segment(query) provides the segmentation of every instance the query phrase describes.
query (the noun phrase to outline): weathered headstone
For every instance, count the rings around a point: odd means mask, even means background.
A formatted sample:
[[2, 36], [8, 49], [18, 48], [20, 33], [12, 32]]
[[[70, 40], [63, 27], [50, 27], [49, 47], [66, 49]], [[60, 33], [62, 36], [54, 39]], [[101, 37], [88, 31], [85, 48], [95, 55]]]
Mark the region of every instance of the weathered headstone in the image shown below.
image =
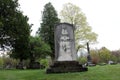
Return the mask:
[[55, 39], [55, 60], [54, 64], [50, 66], [51, 67], [47, 69], [47, 73], [57, 73], [72, 72], [78, 72], [85, 71], [89, 70], [85, 67], [84, 67], [80, 64], [79, 63], [77, 60], [77, 56], [75, 48], [75, 44], [74, 31], [74, 26], [68, 23], [61, 23], [55, 26], [55, 33], [54, 31], [55, 35], [54, 33]]
[[74, 31], [74, 27], [70, 24], [64, 23], [62, 23], [58, 25], [55, 27], [55, 53], [56, 55], [55, 56], [57, 61], [73, 61], [77, 59], [77, 55], [75, 50], [75, 46]]

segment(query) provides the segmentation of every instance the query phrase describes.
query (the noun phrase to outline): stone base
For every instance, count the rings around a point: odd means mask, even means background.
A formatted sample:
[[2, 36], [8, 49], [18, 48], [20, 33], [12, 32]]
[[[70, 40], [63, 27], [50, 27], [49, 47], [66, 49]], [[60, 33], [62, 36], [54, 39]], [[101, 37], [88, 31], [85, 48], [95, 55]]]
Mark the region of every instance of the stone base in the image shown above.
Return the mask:
[[47, 69], [46, 72], [47, 73], [61, 73], [74, 72], [79, 72], [88, 71], [88, 68], [87, 67], [83, 67], [80, 63], [79, 65], [79, 62], [75, 61], [57, 61], [55, 62], [54, 63], [54, 64], [50, 66], [51, 67]]

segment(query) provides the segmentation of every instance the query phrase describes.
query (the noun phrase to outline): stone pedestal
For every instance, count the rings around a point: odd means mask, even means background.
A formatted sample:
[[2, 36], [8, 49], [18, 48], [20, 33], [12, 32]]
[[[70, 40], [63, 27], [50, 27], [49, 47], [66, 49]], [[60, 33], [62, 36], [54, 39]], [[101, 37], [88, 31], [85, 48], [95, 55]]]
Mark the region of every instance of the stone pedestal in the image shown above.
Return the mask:
[[79, 72], [88, 71], [88, 68], [84, 67], [76, 61], [58, 61], [54, 62], [54, 64], [50, 66], [51, 67], [47, 69], [46, 73], [62, 73], [75, 72]]

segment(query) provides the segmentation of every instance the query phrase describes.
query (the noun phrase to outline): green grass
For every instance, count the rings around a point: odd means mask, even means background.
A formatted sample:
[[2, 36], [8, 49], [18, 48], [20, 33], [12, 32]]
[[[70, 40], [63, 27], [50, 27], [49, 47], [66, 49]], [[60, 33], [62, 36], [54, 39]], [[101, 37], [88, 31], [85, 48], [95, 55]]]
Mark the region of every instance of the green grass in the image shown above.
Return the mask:
[[45, 70], [0, 70], [0, 80], [120, 80], [120, 64], [116, 64], [118, 65], [109, 65], [101, 66], [89, 67], [89, 70], [86, 72], [82, 72], [70, 73], [54, 74], [47, 74], [46, 75]]

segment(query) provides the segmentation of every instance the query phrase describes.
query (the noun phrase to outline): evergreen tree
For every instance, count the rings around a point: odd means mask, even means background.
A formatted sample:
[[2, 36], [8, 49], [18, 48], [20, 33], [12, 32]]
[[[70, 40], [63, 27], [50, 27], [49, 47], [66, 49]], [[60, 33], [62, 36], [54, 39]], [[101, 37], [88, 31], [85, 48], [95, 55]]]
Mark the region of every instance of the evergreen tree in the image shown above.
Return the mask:
[[16, 18], [17, 18], [16, 23], [15, 25], [17, 26], [13, 29], [16, 29], [12, 32], [16, 34], [14, 37], [15, 37], [14, 44], [12, 44], [13, 49], [11, 50], [13, 51], [11, 55], [11, 57], [13, 57], [19, 59], [21, 60], [19, 61], [23, 61], [23, 60], [28, 58], [29, 56], [29, 44], [30, 30], [30, 26], [27, 22], [28, 20], [27, 16], [24, 16], [21, 12], [17, 13]]
[[41, 35], [42, 40], [45, 40], [43, 41], [50, 45], [52, 52], [51, 56], [54, 57], [54, 28], [55, 24], [59, 23], [60, 21], [57, 16], [57, 13], [54, 8], [52, 4], [50, 2], [48, 3], [44, 6], [44, 10], [42, 16], [42, 21], [41, 26], [38, 30], [38, 32], [37, 32], [40, 37]]
[[5, 49], [10, 48], [8, 49], [12, 50], [12, 54], [10, 54], [10, 56], [21, 60], [19, 61], [23, 61], [22, 60], [27, 58], [29, 55], [29, 43], [30, 29], [30, 25], [26, 22], [28, 22], [28, 20], [27, 16], [24, 16], [22, 12], [19, 9], [19, 7], [18, 0], [0, 0], [0, 49]]
[[17, 0], [12, 1], [14, 0], [0, 0], [0, 45], [1, 49], [5, 48], [6, 47], [7, 49], [8, 45], [10, 48], [11, 46], [12, 45], [14, 40], [14, 36], [17, 34], [13, 33], [14, 29], [13, 28], [17, 26], [15, 25], [14, 25], [17, 18], [15, 16], [18, 10], [17, 9], [19, 5], [18, 6]]

